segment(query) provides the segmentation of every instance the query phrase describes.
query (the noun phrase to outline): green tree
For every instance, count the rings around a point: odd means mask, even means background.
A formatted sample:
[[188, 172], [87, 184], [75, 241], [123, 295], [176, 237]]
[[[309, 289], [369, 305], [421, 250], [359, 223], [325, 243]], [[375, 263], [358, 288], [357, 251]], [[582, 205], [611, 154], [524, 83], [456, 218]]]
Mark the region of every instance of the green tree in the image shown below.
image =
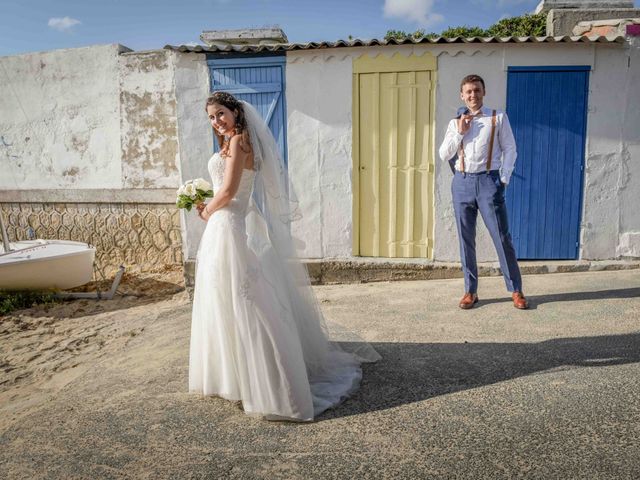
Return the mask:
[[424, 38], [432, 38], [443, 37], [447, 38], [462, 37], [468, 38], [469, 37], [479, 37], [486, 36], [486, 31], [478, 27], [460, 26], [462, 27], [450, 27], [444, 30], [440, 33], [431, 32], [426, 34], [424, 30], [416, 30], [414, 33], [410, 34], [400, 30], [388, 30], [384, 38], [387, 40], [393, 39], [402, 40], [409, 38], [417, 40]]
[[438, 36], [446, 38], [450, 38], [461, 37], [465, 38], [476, 37], [482, 37], [486, 36], [486, 31], [477, 26], [473, 27], [464, 25], [466, 26], [454, 27], [449, 27], [441, 32]]
[[541, 13], [539, 14], [525, 14], [521, 16], [507, 18], [500, 20], [485, 30], [477, 26], [466, 26], [449, 27], [439, 33], [427, 33], [423, 30], [416, 30], [416, 32], [410, 34], [400, 30], [388, 30], [385, 36], [385, 40], [395, 39], [402, 40], [409, 38], [415, 39], [440, 37], [449, 38], [461, 37], [465, 38], [474, 37], [498, 37], [521, 36], [546, 36], [546, 14]]
[[399, 30], [388, 30], [385, 35], [384, 40], [388, 41], [392, 39], [401, 40], [403, 40], [409, 37], [409, 35], [407, 32]]
[[384, 38], [387, 41], [391, 39], [402, 40], [409, 38], [416, 40], [426, 37], [434, 37], [439, 36], [433, 32], [429, 33], [425, 33], [425, 30], [419, 29], [412, 33], [408, 33], [404, 31], [400, 30], [388, 30]]
[[538, 14], [525, 14], [521, 16], [502, 19], [487, 29], [487, 36], [497, 37], [520, 36], [546, 36], [546, 13]]

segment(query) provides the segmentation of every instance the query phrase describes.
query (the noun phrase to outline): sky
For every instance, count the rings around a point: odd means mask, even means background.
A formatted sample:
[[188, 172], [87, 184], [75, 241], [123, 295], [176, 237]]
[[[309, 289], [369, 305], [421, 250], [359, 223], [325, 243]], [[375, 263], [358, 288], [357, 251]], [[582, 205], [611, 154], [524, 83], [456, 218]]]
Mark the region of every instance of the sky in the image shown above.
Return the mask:
[[[166, 45], [201, 44], [199, 36], [202, 31], [209, 30], [268, 27], [276, 26], [283, 29], [290, 42], [333, 41], [350, 37], [363, 39], [382, 38], [389, 29], [412, 32], [418, 29], [438, 32], [450, 26], [471, 25], [485, 28], [502, 18], [532, 12], [540, 0], [153, 0], [0, 0], [0, 56], [103, 44], [118, 43], [137, 51], [159, 49]], [[640, 0], [634, 0], [637, 9], [640, 5]]]

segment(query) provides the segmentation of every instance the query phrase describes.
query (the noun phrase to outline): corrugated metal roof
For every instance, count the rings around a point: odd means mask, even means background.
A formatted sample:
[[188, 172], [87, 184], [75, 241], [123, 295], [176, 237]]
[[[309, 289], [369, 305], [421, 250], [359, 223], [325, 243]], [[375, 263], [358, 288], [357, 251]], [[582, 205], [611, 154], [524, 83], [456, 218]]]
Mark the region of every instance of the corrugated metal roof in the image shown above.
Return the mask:
[[537, 37], [478, 37], [464, 38], [460, 37], [450, 38], [439, 37], [435, 38], [422, 38], [418, 40], [410, 39], [398, 40], [394, 39], [386, 40], [373, 39], [369, 40], [340, 40], [332, 42], [286, 43], [287, 44], [255, 45], [195, 46], [185, 45], [177, 46], [167, 45], [163, 48], [183, 52], [207, 53], [212, 52], [227, 52], [250, 53], [324, 49], [350, 47], [359, 47], [414, 44], [459, 44], [463, 43], [482, 44], [535, 44], [548, 43], [552, 44], [565, 43], [586, 43], [591, 44], [595, 43], [620, 44], [625, 43], [626, 39], [623, 35], [617, 36], [599, 36], [595, 37], [577, 36]]

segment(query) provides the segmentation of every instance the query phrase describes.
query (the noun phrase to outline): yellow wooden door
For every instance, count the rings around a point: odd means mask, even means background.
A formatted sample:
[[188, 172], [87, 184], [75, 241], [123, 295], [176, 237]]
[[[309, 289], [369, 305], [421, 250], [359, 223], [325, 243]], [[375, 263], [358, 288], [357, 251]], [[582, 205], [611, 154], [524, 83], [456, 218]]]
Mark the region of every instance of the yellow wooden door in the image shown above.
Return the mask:
[[381, 56], [374, 58], [364, 56], [354, 60], [354, 254], [362, 256], [389, 257], [414, 257], [433, 258], [433, 242], [434, 165], [433, 158], [433, 96], [435, 81], [435, 58], [428, 54], [406, 57], [397, 54], [390, 58]]

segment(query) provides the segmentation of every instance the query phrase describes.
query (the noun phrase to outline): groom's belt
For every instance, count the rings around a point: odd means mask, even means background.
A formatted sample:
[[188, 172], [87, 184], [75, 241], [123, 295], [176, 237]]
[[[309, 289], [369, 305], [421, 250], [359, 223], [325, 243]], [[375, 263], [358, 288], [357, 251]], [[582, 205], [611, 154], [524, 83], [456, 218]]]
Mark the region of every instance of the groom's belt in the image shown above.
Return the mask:
[[475, 176], [491, 174], [491, 173], [495, 172], [499, 173], [499, 169], [494, 169], [490, 170], [485, 170], [477, 172], [464, 172], [457, 170], [456, 173], [464, 174], [468, 176]]

